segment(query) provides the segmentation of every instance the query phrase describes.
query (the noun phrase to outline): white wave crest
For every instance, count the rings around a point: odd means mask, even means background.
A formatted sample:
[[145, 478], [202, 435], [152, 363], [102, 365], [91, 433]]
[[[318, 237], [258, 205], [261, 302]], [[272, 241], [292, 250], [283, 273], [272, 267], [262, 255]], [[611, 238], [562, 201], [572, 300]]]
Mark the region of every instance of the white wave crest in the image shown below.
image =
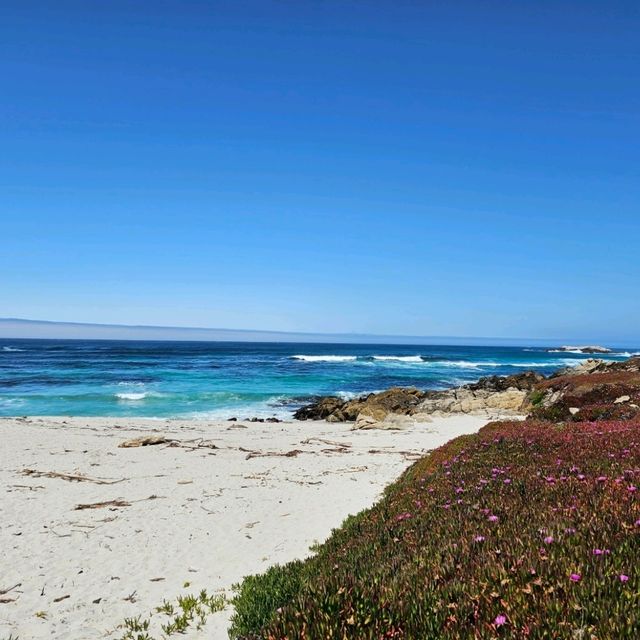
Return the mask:
[[26, 350], [15, 347], [7, 346], [3, 346], [2, 349], [2, 351], [7, 352], [22, 352]]
[[460, 368], [469, 369], [473, 369], [489, 367], [499, 367], [504, 365], [500, 363], [490, 362], [480, 362], [466, 361], [462, 360], [460, 361], [435, 361], [431, 363], [435, 366], [442, 367]]
[[415, 356], [373, 356], [373, 359], [379, 361], [396, 361], [403, 362], [420, 363], [425, 362], [420, 355]]
[[337, 355], [294, 355], [290, 358], [298, 360], [309, 362], [342, 362], [353, 361], [357, 360], [357, 356]]
[[119, 400], [128, 401], [139, 401], [145, 399], [149, 395], [148, 392], [142, 392], [140, 393], [119, 393], [115, 394]]

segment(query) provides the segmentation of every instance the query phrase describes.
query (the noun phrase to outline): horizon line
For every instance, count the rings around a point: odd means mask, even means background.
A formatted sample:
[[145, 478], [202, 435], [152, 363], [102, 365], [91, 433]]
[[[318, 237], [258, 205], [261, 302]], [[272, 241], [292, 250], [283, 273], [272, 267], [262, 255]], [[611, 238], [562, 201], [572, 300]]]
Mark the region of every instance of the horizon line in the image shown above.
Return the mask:
[[[349, 340], [366, 344], [363, 340], [368, 339], [381, 345], [381, 340], [389, 340], [396, 344], [426, 344], [425, 341], [435, 341], [441, 346], [446, 346], [445, 340], [449, 340], [458, 345], [479, 346], [500, 343], [506, 347], [510, 343], [515, 346], [537, 343], [544, 343], [551, 347], [576, 341], [585, 344], [585, 339], [554, 338], [506, 337], [435, 335], [374, 334], [349, 332], [333, 333], [255, 329], [235, 329], [215, 327], [200, 327], [165, 325], [127, 324], [45, 320], [10, 317], [1, 317], [0, 322], [0, 331], [8, 325], [12, 335], [0, 335], [0, 339], [33, 339], [120, 340], [193, 341], [214, 341], [290, 342], [303, 341], [317, 342], [324, 341], [330, 344], [332, 338], [341, 344]], [[46, 336], [36, 330], [37, 335], [17, 335], [29, 328], [34, 329], [40, 328], [47, 334], [46, 328], [63, 334], [72, 329], [81, 329], [90, 334], [106, 332], [106, 334], [121, 333], [125, 335], [110, 335], [101, 337], [95, 335], [83, 336], [53, 335]], [[137, 335], [126, 335], [128, 332], [174, 333], [173, 336], [157, 336], [153, 338], [144, 338]], [[181, 334], [202, 334], [198, 340]], [[294, 336], [304, 340], [293, 340]], [[465, 340], [474, 344], [464, 343]]]

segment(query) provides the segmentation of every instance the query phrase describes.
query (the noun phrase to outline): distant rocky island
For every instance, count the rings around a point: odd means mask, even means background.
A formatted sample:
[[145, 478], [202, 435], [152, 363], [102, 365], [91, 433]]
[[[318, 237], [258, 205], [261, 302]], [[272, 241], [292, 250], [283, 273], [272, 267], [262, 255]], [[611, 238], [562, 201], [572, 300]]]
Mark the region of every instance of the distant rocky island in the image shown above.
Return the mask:
[[600, 346], [563, 346], [546, 350], [551, 353], [563, 352], [570, 353], [593, 354], [605, 354], [613, 352], [608, 348]]

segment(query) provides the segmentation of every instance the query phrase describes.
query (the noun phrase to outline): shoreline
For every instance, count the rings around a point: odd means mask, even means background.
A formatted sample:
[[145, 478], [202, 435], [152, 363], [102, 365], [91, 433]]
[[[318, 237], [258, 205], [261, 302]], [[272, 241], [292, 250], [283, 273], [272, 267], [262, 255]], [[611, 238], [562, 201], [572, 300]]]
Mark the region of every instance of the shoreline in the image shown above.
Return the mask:
[[[456, 436], [477, 431], [489, 419], [485, 416], [457, 415], [404, 425], [403, 430], [352, 430], [353, 424], [304, 421], [272, 423], [166, 419], [56, 417], [0, 418], [0, 476], [6, 490], [3, 506], [6, 525], [0, 529], [0, 554], [4, 571], [0, 590], [14, 586], [0, 606], [0, 637], [74, 639], [121, 638], [124, 617], [148, 616], [162, 601], [206, 589], [210, 593], [231, 595], [231, 587], [246, 575], [258, 573], [272, 565], [307, 556], [310, 545], [324, 540], [346, 517], [372, 505], [386, 487], [417, 459]], [[211, 615], [203, 631], [189, 630], [183, 638], [226, 639], [230, 607]], [[122, 442], [145, 435], [161, 435], [169, 441], [155, 446], [120, 448]]]

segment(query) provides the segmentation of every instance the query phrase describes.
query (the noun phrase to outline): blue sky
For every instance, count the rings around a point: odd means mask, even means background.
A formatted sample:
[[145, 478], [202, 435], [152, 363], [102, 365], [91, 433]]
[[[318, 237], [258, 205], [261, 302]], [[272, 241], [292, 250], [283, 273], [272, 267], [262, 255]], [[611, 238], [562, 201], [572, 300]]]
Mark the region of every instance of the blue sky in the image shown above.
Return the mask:
[[0, 316], [70, 321], [320, 332], [595, 339], [640, 344], [640, 37], [640, 5], [636, 2], [242, 2], [8, 2], [0, 5]]

